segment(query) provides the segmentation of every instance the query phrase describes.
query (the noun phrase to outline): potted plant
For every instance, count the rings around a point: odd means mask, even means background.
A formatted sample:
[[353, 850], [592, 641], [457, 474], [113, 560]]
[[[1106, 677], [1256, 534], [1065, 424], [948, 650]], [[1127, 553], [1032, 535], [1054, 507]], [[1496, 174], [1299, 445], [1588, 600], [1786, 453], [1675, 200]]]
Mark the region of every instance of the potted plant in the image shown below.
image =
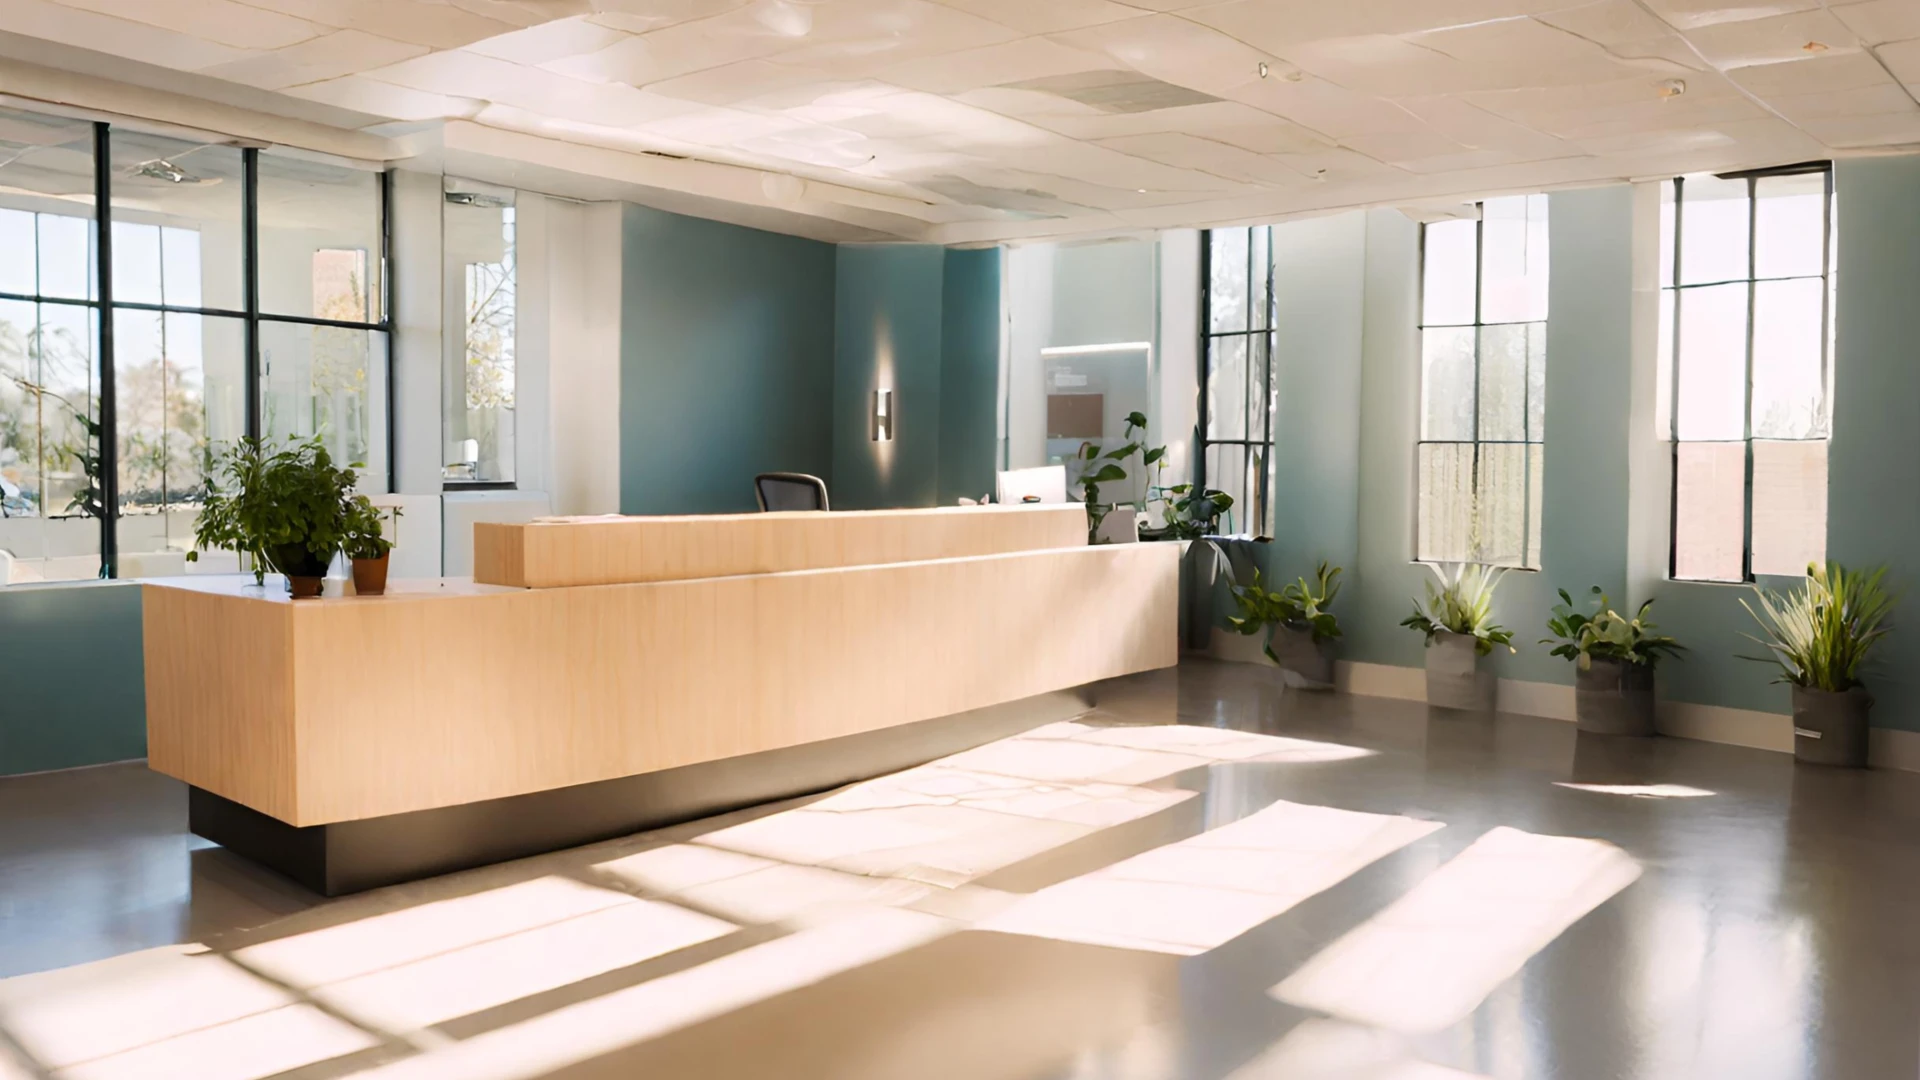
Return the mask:
[[[286, 576], [294, 598], [318, 596], [328, 565], [344, 543], [348, 497], [356, 478], [352, 470], [335, 467], [327, 450], [316, 438], [272, 452], [258, 439], [247, 438], [219, 451], [195, 532], [196, 549], [230, 549], [251, 557], [257, 582], [263, 583], [268, 567]], [[189, 551], [188, 561], [197, 561], [197, 551]]]
[[1342, 569], [1321, 561], [1312, 582], [1302, 576], [1278, 592], [1267, 591], [1257, 568], [1250, 585], [1230, 588], [1241, 615], [1228, 617], [1228, 623], [1240, 634], [1253, 635], [1267, 628], [1266, 655], [1279, 667], [1301, 677], [1306, 686], [1318, 689], [1332, 688], [1334, 680], [1334, 644], [1342, 635], [1335, 616], [1327, 608], [1339, 592]]
[[1500, 645], [1513, 652], [1512, 633], [1492, 621], [1491, 600], [1506, 570], [1477, 564], [1427, 564], [1435, 579], [1426, 583], [1426, 600], [1414, 598], [1415, 612], [1400, 624], [1421, 631], [1426, 637], [1426, 687], [1428, 704], [1445, 708], [1491, 711], [1495, 702], [1496, 683], [1492, 672], [1478, 670], [1478, 659]]
[[1645, 601], [1631, 620], [1613, 610], [1606, 594], [1597, 585], [1590, 588], [1599, 608], [1592, 616], [1576, 610], [1566, 590], [1558, 590], [1562, 603], [1555, 606], [1547, 627], [1554, 636], [1539, 643], [1555, 645], [1550, 654], [1572, 660], [1576, 666], [1576, 719], [1579, 730], [1593, 733], [1647, 736], [1655, 733], [1654, 677], [1656, 665], [1663, 656], [1674, 657], [1684, 650], [1673, 637], [1658, 634], [1656, 625], [1646, 616], [1654, 601]]
[[[356, 595], [375, 596], [384, 594], [388, 573], [389, 555], [394, 544], [383, 535], [381, 512], [366, 495], [351, 495], [347, 504], [344, 545], [345, 553], [352, 562], [353, 578]], [[396, 520], [401, 514], [397, 507], [390, 512]]]
[[1747, 636], [1765, 647], [1768, 655], [1746, 658], [1776, 664], [1782, 675], [1774, 681], [1791, 683], [1795, 756], [1798, 761], [1864, 768], [1868, 759], [1868, 714], [1874, 702], [1860, 679], [1863, 665], [1874, 644], [1889, 632], [1894, 598], [1883, 586], [1884, 566], [1869, 571], [1849, 570], [1835, 562], [1809, 564], [1807, 581], [1798, 589], [1782, 594], [1755, 589], [1755, 604], [1741, 602], [1760, 625], [1764, 637]]

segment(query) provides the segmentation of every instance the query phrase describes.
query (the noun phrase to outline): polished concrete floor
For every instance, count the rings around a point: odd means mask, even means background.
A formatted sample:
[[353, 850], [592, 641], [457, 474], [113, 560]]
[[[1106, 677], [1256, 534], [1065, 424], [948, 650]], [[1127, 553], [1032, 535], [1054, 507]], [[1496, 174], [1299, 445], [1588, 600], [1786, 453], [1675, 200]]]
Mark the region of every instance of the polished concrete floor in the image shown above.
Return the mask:
[[0, 781], [0, 1044], [0, 1078], [715, 1077], [1099, 1080], [1530, 1078], [1915, 1078], [1920, 1067], [1920, 776], [1798, 767], [1785, 755], [1685, 741], [1583, 738], [1564, 722], [1436, 714], [1411, 703], [1283, 691], [1270, 669], [1195, 661], [1108, 689], [1089, 715], [829, 795], [335, 901], [321, 899], [185, 834], [180, 786], [131, 765]]

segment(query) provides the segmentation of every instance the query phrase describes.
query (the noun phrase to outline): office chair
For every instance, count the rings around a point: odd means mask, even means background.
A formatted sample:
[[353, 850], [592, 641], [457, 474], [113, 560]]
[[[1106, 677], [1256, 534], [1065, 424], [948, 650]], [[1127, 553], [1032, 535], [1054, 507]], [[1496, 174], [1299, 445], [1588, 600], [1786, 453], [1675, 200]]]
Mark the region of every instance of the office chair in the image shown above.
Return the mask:
[[758, 504], [762, 511], [825, 511], [829, 509], [828, 494], [824, 481], [812, 475], [786, 472], [758, 474], [754, 480]]

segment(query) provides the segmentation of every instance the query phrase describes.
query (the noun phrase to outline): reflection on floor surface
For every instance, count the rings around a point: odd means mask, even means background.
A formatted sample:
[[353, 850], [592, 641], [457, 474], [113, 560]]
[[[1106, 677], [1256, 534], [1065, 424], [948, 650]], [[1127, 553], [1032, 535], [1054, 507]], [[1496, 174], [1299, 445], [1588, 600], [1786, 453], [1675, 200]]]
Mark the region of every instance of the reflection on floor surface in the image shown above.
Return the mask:
[[1783, 755], [1670, 740], [1593, 739], [1553, 721], [1433, 714], [1408, 703], [1291, 692], [1260, 667], [1192, 663], [1115, 687], [1090, 714], [827, 795], [328, 902], [183, 836], [178, 787], [134, 768], [0, 781], [0, 820], [33, 822], [0, 842], [0, 975], [0, 1080], [634, 1077], [1029, 1078], [1036, 1080], [1471, 1080], [1476, 1077], [1879, 1078], [1920, 1072], [1920, 935], [1908, 914], [1920, 873], [1920, 777], [1797, 768]]

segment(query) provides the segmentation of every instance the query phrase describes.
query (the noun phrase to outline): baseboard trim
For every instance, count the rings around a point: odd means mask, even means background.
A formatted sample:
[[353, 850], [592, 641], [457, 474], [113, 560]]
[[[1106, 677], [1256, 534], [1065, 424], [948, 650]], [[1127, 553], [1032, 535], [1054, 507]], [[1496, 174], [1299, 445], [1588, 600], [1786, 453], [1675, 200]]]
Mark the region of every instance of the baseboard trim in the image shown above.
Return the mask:
[[144, 756], [135, 758], [93, 763], [54, 769], [46, 769], [12, 773], [0, 773], [0, 780], [30, 777], [102, 768], [113, 766], [134, 764], [145, 765], [148, 759]]
[[[1792, 718], [1786, 714], [1661, 699], [1657, 705], [1656, 724], [1661, 735], [1787, 753], [1793, 750]], [[1349, 694], [1425, 702], [1425, 674], [1422, 668], [1342, 660], [1336, 664], [1336, 690]], [[1498, 691], [1499, 709], [1506, 712], [1570, 722], [1575, 719], [1575, 694], [1572, 685], [1501, 678]], [[1869, 764], [1876, 768], [1920, 772], [1920, 732], [1875, 727], [1870, 733]], [[1269, 664], [1253, 638], [1216, 632], [1210, 656], [1226, 661]]]

